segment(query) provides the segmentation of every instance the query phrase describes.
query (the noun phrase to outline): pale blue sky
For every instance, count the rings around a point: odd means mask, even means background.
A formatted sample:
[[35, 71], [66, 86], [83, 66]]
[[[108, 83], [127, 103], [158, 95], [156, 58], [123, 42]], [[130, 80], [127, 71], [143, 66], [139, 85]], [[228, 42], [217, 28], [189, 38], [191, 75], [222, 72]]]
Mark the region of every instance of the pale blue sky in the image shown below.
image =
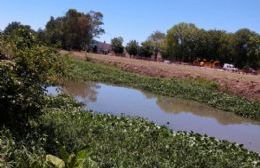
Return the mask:
[[3, 30], [6, 25], [12, 21], [19, 21], [25, 24], [30, 24], [36, 31], [39, 27], [43, 28], [51, 16], [59, 16], [64, 15], [69, 8], [73, 8], [83, 12], [87, 12], [91, 10], [99, 11], [104, 14], [104, 29], [106, 30], [106, 34], [99, 39], [102, 40], [110, 41], [110, 39], [116, 36], [122, 36], [126, 42], [133, 39], [137, 39], [139, 41], [144, 41], [153, 31], [158, 30], [165, 32], [174, 25], [181, 22], [188, 22], [195, 23], [198, 27], [206, 29], [223, 29], [232, 32], [245, 27], [249, 28], [259, 33], [260, 33], [260, 0], [0, 0], [0, 29]]

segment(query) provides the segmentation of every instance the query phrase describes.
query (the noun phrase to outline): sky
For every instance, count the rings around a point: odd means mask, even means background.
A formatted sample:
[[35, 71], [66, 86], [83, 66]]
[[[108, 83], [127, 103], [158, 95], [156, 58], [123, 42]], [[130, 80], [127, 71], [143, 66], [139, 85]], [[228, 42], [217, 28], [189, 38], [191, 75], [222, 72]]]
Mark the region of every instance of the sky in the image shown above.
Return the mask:
[[51, 16], [57, 17], [65, 14], [67, 10], [72, 8], [85, 13], [91, 10], [102, 12], [104, 16], [104, 28], [106, 33], [99, 38], [100, 41], [105, 41], [110, 42], [111, 38], [119, 36], [123, 37], [125, 42], [132, 40], [136, 40], [140, 42], [146, 40], [149, 35], [155, 31], [167, 32], [171, 27], [181, 22], [195, 23], [199, 28], [210, 29], [218, 29], [225, 30], [229, 32], [234, 32], [241, 28], [248, 28], [260, 34], [260, 0], [0, 0], [0, 30], [3, 30], [11, 21], [20, 21], [21, 23], [30, 25], [34, 29], [43, 28]]

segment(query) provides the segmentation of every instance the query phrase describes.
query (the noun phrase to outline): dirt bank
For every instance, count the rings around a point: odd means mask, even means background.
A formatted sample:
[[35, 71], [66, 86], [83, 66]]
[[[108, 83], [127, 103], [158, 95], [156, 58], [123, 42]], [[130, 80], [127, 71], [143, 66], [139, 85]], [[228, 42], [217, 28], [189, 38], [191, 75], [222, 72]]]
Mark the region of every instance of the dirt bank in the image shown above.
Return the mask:
[[220, 90], [226, 90], [231, 93], [237, 95], [245, 97], [251, 100], [256, 100], [260, 101], [260, 75], [255, 75], [239, 73], [235, 73], [221, 70], [222, 69], [215, 69], [193, 66], [189, 65], [177, 64], [173, 63], [171, 64], [167, 64], [160, 62], [133, 59], [122, 57], [104, 55], [94, 54], [87, 54], [83, 52], [71, 52], [74, 56], [81, 59], [85, 59], [87, 58], [99, 63], [115, 65], [119, 67], [124, 70], [150, 76], [157, 77], [164, 77], [168, 78], [173, 77], [183, 78], [187, 77], [200, 78], [204, 78], [218, 82], [221, 86]]

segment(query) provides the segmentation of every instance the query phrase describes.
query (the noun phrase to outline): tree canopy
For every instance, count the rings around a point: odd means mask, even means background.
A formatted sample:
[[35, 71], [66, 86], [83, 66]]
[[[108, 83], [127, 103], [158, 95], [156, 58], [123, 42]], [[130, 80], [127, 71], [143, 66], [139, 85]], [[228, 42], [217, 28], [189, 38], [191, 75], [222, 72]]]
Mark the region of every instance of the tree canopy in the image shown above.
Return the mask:
[[137, 41], [135, 40], [133, 40], [129, 42], [126, 47], [126, 51], [132, 56], [132, 55], [135, 56], [138, 54], [140, 47]]
[[116, 37], [112, 39], [111, 42], [112, 50], [117, 54], [122, 54], [124, 52], [123, 39], [122, 37]]
[[143, 57], [148, 57], [148, 58], [152, 56], [154, 53], [155, 49], [153, 43], [150, 41], [146, 41], [142, 43], [141, 42], [141, 46], [140, 50], [139, 55]]
[[167, 32], [166, 39], [166, 43], [164, 47], [167, 51], [167, 55], [164, 57], [174, 60], [184, 61], [191, 62], [197, 59], [216, 60], [220, 61], [223, 63], [232, 63], [241, 68], [248, 66], [255, 68], [260, 68], [260, 62], [259, 53], [260, 51], [259, 34], [256, 33], [248, 29], [241, 29], [234, 33], [227, 33], [226, 31], [218, 30], [207, 30], [201, 29], [197, 27], [193, 24], [187, 23], [181, 23], [174, 26]]
[[47, 43], [54, 45], [61, 48], [69, 50], [74, 49], [84, 49], [86, 45], [90, 43], [93, 38], [98, 36], [103, 33], [104, 33], [104, 29], [102, 28], [103, 22], [103, 17], [102, 13], [92, 11], [88, 13], [82, 13], [77, 11], [73, 9], [71, 9], [66, 12], [65, 16], [64, 16], [56, 18], [56, 20], [53, 16], [46, 25], [46, 27], [45, 31]]
[[131, 41], [127, 44], [126, 51], [131, 55], [137, 55], [145, 57], [157, 56], [158, 52], [166, 59], [174, 60], [177, 61], [192, 62], [196, 60], [219, 61], [223, 64], [226, 63], [231, 63], [240, 68], [246, 68], [250, 67], [255, 68], [260, 68], [260, 35], [255, 32], [245, 28], [241, 29], [234, 33], [229, 33], [225, 31], [213, 29], [214, 30], [206, 30], [199, 28], [194, 24], [190, 23], [181, 23], [174, 26], [167, 31], [167, 35], [159, 31], [156, 31], [149, 36], [147, 40], [143, 42], [137, 52], [137, 45], [136, 41]]

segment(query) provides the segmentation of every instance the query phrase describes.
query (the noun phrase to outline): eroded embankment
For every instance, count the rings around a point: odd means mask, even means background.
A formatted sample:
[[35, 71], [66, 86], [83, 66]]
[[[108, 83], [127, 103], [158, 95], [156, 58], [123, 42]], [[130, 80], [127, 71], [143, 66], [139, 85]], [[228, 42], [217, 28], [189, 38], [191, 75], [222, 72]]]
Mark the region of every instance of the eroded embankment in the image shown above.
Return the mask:
[[196, 78], [204, 78], [212, 81], [219, 82], [220, 86], [219, 90], [227, 92], [231, 94], [244, 97], [249, 100], [253, 100], [260, 101], [260, 75], [254, 75], [248, 74], [236, 73], [225, 71], [218, 69], [205, 68], [188, 65], [178, 64], [167, 64], [159, 62], [149, 61], [145, 60], [133, 59], [123, 57], [113, 56], [94, 54], [87, 54], [84, 52], [71, 52], [73, 56], [77, 58], [84, 59], [88, 58], [96, 62], [113, 65], [115, 65], [120, 68], [127, 71], [149, 76], [155, 77], [159, 77], [172, 78], [170, 77], [185, 78], [189, 77]]

